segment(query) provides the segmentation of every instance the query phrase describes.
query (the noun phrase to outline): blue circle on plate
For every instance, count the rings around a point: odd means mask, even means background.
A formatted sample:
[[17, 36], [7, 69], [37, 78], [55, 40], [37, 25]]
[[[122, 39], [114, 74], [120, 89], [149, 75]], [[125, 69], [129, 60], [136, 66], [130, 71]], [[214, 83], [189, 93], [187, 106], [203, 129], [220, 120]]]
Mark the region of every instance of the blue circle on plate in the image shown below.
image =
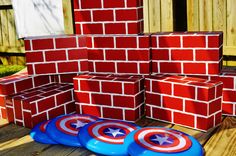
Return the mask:
[[69, 146], [81, 147], [81, 145], [77, 137], [78, 133], [83, 126], [91, 122], [98, 120], [98, 118], [90, 115], [73, 114], [71, 115], [66, 115], [60, 116], [52, 120], [48, 125], [46, 129], [46, 132], [49, 137], [61, 144]]
[[87, 125], [82, 128], [81, 129], [78, 135], [81, 144], [88, 149], [96, 153], [104, 155], [128, 155], [128, 146], [125, 145], [124, 142], [125, 137], [131, 132], [139, 128], [141, 128], [140, 127], [132, 123], [114, 120], [101, 120], [93, 123], [91, 123]]
[[132, 132], [125, 138], [125, 143], [128, 147], [128, 153], [132, 156], [170, 156], [203, 156], [203, 149], [199, 142], [194, 138], [182, 132], [175, 130], [167, 128], [159, 127], [144, 127], [146, 128], [139, 129]]
[[31, 130], [30, 134], [31, 138], [37, 142], [45, 144], [58, 144], [58, 143], [51, 139], [46, 133], [46, 128], [48, 124], [51, 121], [45, 121], [43, 122], [38, 124]]

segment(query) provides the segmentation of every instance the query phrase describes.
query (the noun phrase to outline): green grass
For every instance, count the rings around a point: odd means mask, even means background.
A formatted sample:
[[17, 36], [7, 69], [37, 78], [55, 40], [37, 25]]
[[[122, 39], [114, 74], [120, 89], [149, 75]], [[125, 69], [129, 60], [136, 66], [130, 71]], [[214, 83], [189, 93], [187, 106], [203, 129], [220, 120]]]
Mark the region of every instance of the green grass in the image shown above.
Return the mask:
[[13, 74], [25, 68], [25, 66], [19, 65], [7, 65], [9, 66], [0, 65], [0, 77], [8, 76]]

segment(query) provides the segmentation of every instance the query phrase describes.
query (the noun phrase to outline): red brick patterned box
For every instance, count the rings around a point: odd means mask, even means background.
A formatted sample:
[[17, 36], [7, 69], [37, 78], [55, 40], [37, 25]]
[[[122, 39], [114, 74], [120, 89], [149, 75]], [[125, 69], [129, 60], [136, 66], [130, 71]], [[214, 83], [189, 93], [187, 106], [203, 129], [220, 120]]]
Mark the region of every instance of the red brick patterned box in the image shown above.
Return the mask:
[[222, 82], [210, 81], [203, 79], [187, 77], [178, 76], [158, 75], [153, 76], [145, 77], [146, 92], [146, 114], [148, 118], [155, 119], [163, 121], [181, 125], [203, 131], [206, 131], [211, 128], [221, 123], [222, 105], [221, 106], [222, 94], [222, 89], [223, 85]]
[[88, 56], [89, 68], [89, 72], [94, 73], [99, 73], [120, 74], [147, 75], [151, 72], [150, 68], [151, 64], [150, 51], [150, 35], [97, 35], [95, 36], [90, 36], [87, 38]]
[[141, 118], [142, 115], [144, 115], [144, 78], [137, 76], [123, 76], [105, 75], [101, 76], [97, 75], [80, 75], [82, 76], [75, 77], [74, 80], [75, 97], [76, 105], [76, 109], [78, 113], [82, 113], [89, 114], [104, 118], [113, 119], [117, 119], [134, 122]]
[[25, 39], [26, 59], [29, 75], [48, 75], [78, 73], [83, 73], [88, 71], [88, 66], [87, 57], [88, 59], [86, 48], [86, 37], [77, 35], [71, 35], [69, 36], [55, 36], [35, 38], [31, 38]]
[[9, 76], [1, 78], [0, 79], [0, 119], [2, 118], [6, 119], [7, 118], [6, 105], [6, 98], [8, 95], [15, 94], [22, 91], [30, 89], [36, 87], [40, 86], [45, 85], [55, 80], [48, 76], [41, 76], [29, 77], [27, 72], [23, 72], [23, 73], [16, 74]]
[[73, 85], [56, 83], [52, 83], [47, 85], [23, 91], [17, 94], [12, 95], [7, 97], [6, 105], [8, 117], [9, 122], [13, 122], [18, 125], [23, 126], [30, 128], [34, 127], [37, 124], [41, 122], [46, 120], [51, 119], [62, 114], [66, 114], [70, 113], [75, 112], [75, 107], [73, 93]]
[[161, 33], [152, 35], [152, 69], [154, 73], [172, 73], [188, 75], [216, 75], [221, 73], [222, 63], [222, 54], [223, 34], [220, 32], [196, 32], [198, 33], [190, 32], [184, 33]]
[[143, 0], [74, 0], [74, 9], [73, 13], [74, 13], [75, 26], [76, 34], [133, 34], [138, 34], [143, 32]]

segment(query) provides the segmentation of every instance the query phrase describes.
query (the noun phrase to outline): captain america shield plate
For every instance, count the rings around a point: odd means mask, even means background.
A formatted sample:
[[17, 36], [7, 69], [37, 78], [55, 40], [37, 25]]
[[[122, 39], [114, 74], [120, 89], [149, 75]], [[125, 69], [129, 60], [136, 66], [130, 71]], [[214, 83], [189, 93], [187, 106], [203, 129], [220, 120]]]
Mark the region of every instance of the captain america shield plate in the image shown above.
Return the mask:
[[190, 136], [182, 132], [171, 129], [158, 127], [146, 127], [132, 132], [126, 137], [125, 142], [129, 147], [128, 148], [128, 153], [132, 156], [169, 156], [171, 155], [176, 156], [202, 156], [203, 154], [203, 150], [201, 146], [197, 140]]
[[101, 120], [103, 121], [98, 121], [87, 125], [82, 128], [81, 129], [78, 135], [78, 137], [82, 145], [88, 149], [96, 153], [104, 155], [128, 155], [127, 151], [128, 147], [127, 145], [124, 145], [124, 140], [127, 135], [131, 132], [139, 128], [138, 126], [132, 123], [122, 122], [124, 121], [108, 120]]
[[78, 133], [83, 126], [91, 122], [98, 120], [98, 118], [90, 115], [72, 114], [73, 115], [68, 115], [60, 116], [52, 120], [48, 125], [46, 129], [46, 133], [54, 140], [61, 144], [69, 146], [81, 147], [81, 145], [77, 137]]
[[51, 139], [46, 133], [46, 128], [48, 124], [51, 121], [46, 121], [41, 123], [40, 123], [35, 126], [31, 131], [30, 134], [31, 138], [37, 142], [45, 144], [58, 144], [58, 143]]

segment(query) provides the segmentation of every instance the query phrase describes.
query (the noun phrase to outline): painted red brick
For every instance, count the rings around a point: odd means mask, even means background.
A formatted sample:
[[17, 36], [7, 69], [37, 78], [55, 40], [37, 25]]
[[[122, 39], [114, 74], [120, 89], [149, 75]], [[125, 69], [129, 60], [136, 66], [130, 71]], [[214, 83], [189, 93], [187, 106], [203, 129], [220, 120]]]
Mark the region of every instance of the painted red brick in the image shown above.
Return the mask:
[[103, 50], [95, 49], [88, 49], [88, 59], [91, 60], [104, 60], [104, 54]]
[[206, 36], [183, 36], [183, 47], [187, 48], [191, 47], [192, 48], [198, 47], [199, 49], [199, 47], [204, 48], [206, 47]]
[[209, 49], [207, 50], [196, 50], [196, 61], [219, 61], [220, 59], [221, 54], [219, 53], [223, 53], [218, 50], [213, 50]]
[[[82, 24], [83, 34], [103, 34], [103, 27], [101, 23], [90, 23], [86, 24]], [[77, 33], [79, 34], [79, 29]]]
[[94, 22], [99, 21], [114, 21], [114, 17], [113, 10], [93, 10], [93, 20]]
[[105, 26], [105, 34], [126, 34], [126, 27], [125, 23], [106, 23]]
[[112, 108], [103, 108], [103, 117], [105, 118], [118, 119], [122, 120], [123, 118], [123, 116], [122, 109]]
[[[48, 120], [47, 117], [46, 113], [41, 113], [43, 114], [40, 114], [36, 116], [32, 117], [32, 125], [35, 126], [35, 125], [44, 121]], [[32, 127], [31, 126], [31, 128], [32, 128]]]
[[193, 50], [188, 50], [180, 49], [182, 50], [174, 49], [172, 50], [171, 51], [171, 60], [178, 60], [189, 61], [193, 61]]
[[74, 62], [64, 62], [58, 63], [58, 71], [59, 73], [72, 72], [79, 72], [78, 66], [78, 62], [76, 61]]
[[236, 97], [235, 99], [236, 95], [236, 91], [232, 90], [223, 90], [223, 101], [228, 102], [236, 102]]
[[38, 50], [53, 49], [54, 48], [53, 39], [35, 39], [37, 40], [32, 40], [33, 48], [33, 50]]
[[82, 10], [80, 11], [74, 11], [74, 14], [75, 22], [91, 22], [91, 12], [86, 10]]
[[159, 36], [159, 47], [162, 48], [169, 47], [167, 48], [172, 47], [180, 47], [180, 37], [178, 36]]
[[151, 70], [151, 68], [150, 63], [140, 63], [139, 66], [140, 70], [140, 74], [150, 74]]
[[91, 96], [92, 102], [92, 104], [100, 105], [104, 105], [111, 106], [112, 105], [111, 102], [111, 95], [107, 94], [92, 94]]
[[116, 40], [116, 47], [119, 48], [137, 48], [137, 42], [136, 37], [117, 37]]
[[67, 37], [65, 38], [57, 38], [55, 39], [56, 43], [56, 47], [57, 49], [64, 48], [72, 48], [77, 47], [76, 42], [76, 37]]
[[100, 90], [100, 86], [98, 81], [94, 81], [84, 80], [80, 80], [79, 84], [81, 91], [90, 91], [99, 92]]
[[84, 59], [88, 59], [88, 54], [86, 49], [74, 49], [72, 50], [68, 50], [68, 56], [69, 60], [73, 60]]
[[42, 52], [26, 52], [26, 61], [27, 63], [38, 62], [43, 62], [44, 61], [43, 54]]
[[64, 60], [65, 62], [66, 58], [66, 51], [64, 50], [56, 50], [54, 51], [46, 51], [45, 54], [46, 62], [51, 61], [60, 61]]
[[58, 116], [65, 114], [65, 111], [64, 106], [60, 106], [60, 107], [55, 108], [51, 110], [48, 112], [49, 116], [49, 119], [52, 119]]
[[34, 66], [30, 64], [25, 65], [27, 66], [27, 70], [29, 75], [35, 74], [33, 70]]
[[219, 76], [211, 76], [211, 80], [214, 80], [223, 82], [223, 87], [226, 88], [230, 89], [234, 89], [234, 78], [233, 77]]
[[140, 22], [129, 22], [128, 25], [129, 26], [125, 29], [128, 29], [128, 34], [138, 34], [143, 32], [142, 27], [141, 25], [140, 27]]
[[104, 8], [124, 8], [125, 7], [124, 0], [103, 0], [104, 6]]
[[33, 127], [32, 122], [31, 113], [27, 112], [23, 112], [24, 120], [24, 126], [28, 128], [32, 128]]
[[82, 24], [80, 24], [76, 23], [75, 26], [75, 34], [82, 34], [82, 29], [81, 31], [82, 27], [81, 29]]
[[174, 123], [175, 123], [187, 126], [194, 127], [194, 116], [182, 113], [174, 112]]
[[178, 110], [183, 111], [183, 100], [179, 98], [169, 97], [167, 96], [163, 96], [162, 98], [163, 106], [164, 108], [168, 108]]
[[203, 101], [209, 101], [214, 99], [215, 97], [215, 87], [209, 89], [203, 88], [198, 88], [197, 93], [197, 99]]
[[135, 96], [135, 107], [136, 107], [144, 103], [145, 102], [144, 99], [144, 92], [140, 92], [139, 94]]
[[207, 118], [197, 117], [197, 122], [196, 120], [197, 124], [197, 128], [203, 130], [207, 130], [214, 126], [214, 117], [213, 116], [209, 118]]
[[1, 107], [5, 107], [6, 106], [5, 103], [5, 97], [4, 96], [0, 96], [0, 105]]
[[195, 87], [182, 85], [176, 84], [174, 84], [174, 95], [176, 96], [188, 98], [195, 99]]
[[160, 62], [160, 72], [163, 73], [181, 73], [181, 63], [171, 62]]
[[152, 49], [151, 53], [152, 51], [152, 60], [169, 60], [169, 50], [167, 49]]
[[220, 74], [222, 65], [222, 63], [209, 63], [208, 66], [208, 74], [212, 74], [215, 75]]
[[138, 37], [139, 41], [139, 48], [150, 48], [151, 44], [150, 46], [150, 37], [148, 36], [144, 36], [142, 37]]
[[102, 92], [107, 93], [115, 93], [122, 94], [122, 83], [116, 82], [102, 82]]
[[116, 10], [116, 20], [119, 21], [127, 21], [132, 20], [130, 21], [134, 20], [132, 21], [138, 20], [137, 9], [123, 9], [121, 10]]
[[114, 74], [115, 70], [115, 63], [113, 62], [96, 62], [95, 65], [96, 68], [96, 72], [113, 72]]
[[90, 100], [89, 93], [77, 92], [75, 92], [74, 96], [75, 94], [75, 101], [79, 103], [84, 103], [89, 104], [90, 102]]
[[105, 52], [106, 56], [106, 60], [126, 60], [126, 57], [125, 50], [106, 50]]
[[146, 100], [145, 101], [146, 104], [149, 104], [157, 106], [161, 106], [161, 99], [160, 95], [149, 93], [146, 92], [145, 95]]
[[24, 44], [25, 48], [26, 51], [30, 51], [31, 49], [31, 45], [30, 40], [24, 40]]
[[128, 108], [126, 107], [130, 108], [134, 108], [135, 104], [135, 100], [134, 97], [130, 96], [113, 96], [113, 102], [114, 106], [120, 107], [124, 107]]
[[33, 79], [35, 87], [41, 86], [49, 83], [50, 81], [48, 76], [36, 76], [38, 77], [34, 77]]
[[97, 1], [91, 0], [81, 0], [81, 8], [84, 9], [88, 9], [101, 8], [102, 7], [101, 0], [95, 0]]
[[222, 123], [222, 113], [220, 112], [216, 114], [215, 117], [215, 125], [220, 125], [218, 124]]
[[139, 87], [138, 83], [133, 84], [129, 83], [124, 83], [124, 94], [127, 95], [133, 95], [137, 94], [140, 90], [139, 91]]
[[49, 97], [51, 98], [48, 98], [38, 101], [38, 108], [39, 112], [45, 111], [51, 108], [55, 107], [55, 102], [54, 97]]
[[54, 63], [49, 63], [45, 64], [35, 64], [35, 70], [36, 74], [43, 74], [56, 73], [56, 68]]
[[218, 97], [222, 96], [223, 89], [223, 85], [218, 85], [216, 91], [216, 97]]
[[8, 107], [6, 107], [7, 113], [7, 119], [10, 123], [13, 122], [14, 122], [14, 113], [12, 108]]
[[137, 109], [135, 110], [125, 110], [125, 120], [132, 121], [137, 121], [141, 115], [140, 113], [139, 115], [139, 110]]
[[74, 113], [76, 109], [75, 105], [76, 107], [75, 102], [71, 102], [71, 103], [65, 105], [66, 109], [66, 113], [69, 114], [70, 113]]
[[87, 114], [99, 117], [101, 117], [101, 108], [98, 106], [94, 106], [82, 105], [82, 112], [83, 114]]
[[208, 111], [207, 113], [208, 108], [208, 104], [207, 103], [197, 102], [199, 101], [186, 100], [185, 103], [185, 111], [190, 113], [202, 115], [207, 116], [208, 114], [207, 115]]
[[138, 67], [137, 63], [117, 63], [117, 69], [118, 73], [137, 73], [138, 71], [137, 67], [138, 69]]
[[0, 112], [2, 117], [2, 119], [7, 119], [7, 110], [5, 108], [1, 108]]
[[79, 65], [80, 63], [80, 71], [83, 72], [88, 72], [89, 71], [88, 62], [86, 61], [80, 61]]
[[152, 84], [152, 90], [154, 93], [158, 93], [171, 95], [172, 91], [171, 83], [167, 83], [163, 82], [153, 81]]
[[206, 74], [206, 64], [204, 63], [184, 63], [184, 74]]
[[33, 88], [32, 79], [31, 77], [30, 79], [26, 79], [18, 82], [14, 84], [16, 85], [16, 91], [19, 92], [23, 90], [24, 90], [28, 89]]
[[224, 114], [233, 115], [234, 114], [233, 110], [234, 104], [224, 103], [222, 103], [222, 113]]
[[73, 0], [73, 3], [74, 9], [79, 9], [80, 7], [80, 5], [79, 0]]
[[222, 44], [220, 37], [221, 36], [208, 36], [208, 47], [211, 48], [217, 48], [221, 46]]
[[128, 60], [131, 61], [149, 61], [150, 59], [149, 50], [128, 50]]
[[114, 38], [112, 37], [94, 37], [94, 48], [114, 48]]
[[127, 2], [127, 6], [130, 7], [137, 7], [141, 5], [139, 0], [128, 0]]
[[164, 120], [165, 121], [172, 122], [172, 115], [171, 111], [158, 108], [153, 108], [153, 112], [156, 112], [154, 113], [153, 113], [153, 117], [157, 119]]
[[14, 106], [15, 114], [15, 118], [20, 120], [24, 119], [22, 117], [22, 108], [21, 101], [19, 100], [14, 100]]
[[221, 99], [222, 101], [221, 97], [220, 99], [215, 100], [209, 104], [209, 113], [210, 115], [215, 113], [216, 112], [221, 110], [222, 104]]
[[68, 102], [73, 101], [72, 95], [72, 91], [70, 89], [69, 91], [59, 94], [56, 96], [56, 103], [57, 101], [56, 105], [58, 106], [62, 104], [64, 104]]

